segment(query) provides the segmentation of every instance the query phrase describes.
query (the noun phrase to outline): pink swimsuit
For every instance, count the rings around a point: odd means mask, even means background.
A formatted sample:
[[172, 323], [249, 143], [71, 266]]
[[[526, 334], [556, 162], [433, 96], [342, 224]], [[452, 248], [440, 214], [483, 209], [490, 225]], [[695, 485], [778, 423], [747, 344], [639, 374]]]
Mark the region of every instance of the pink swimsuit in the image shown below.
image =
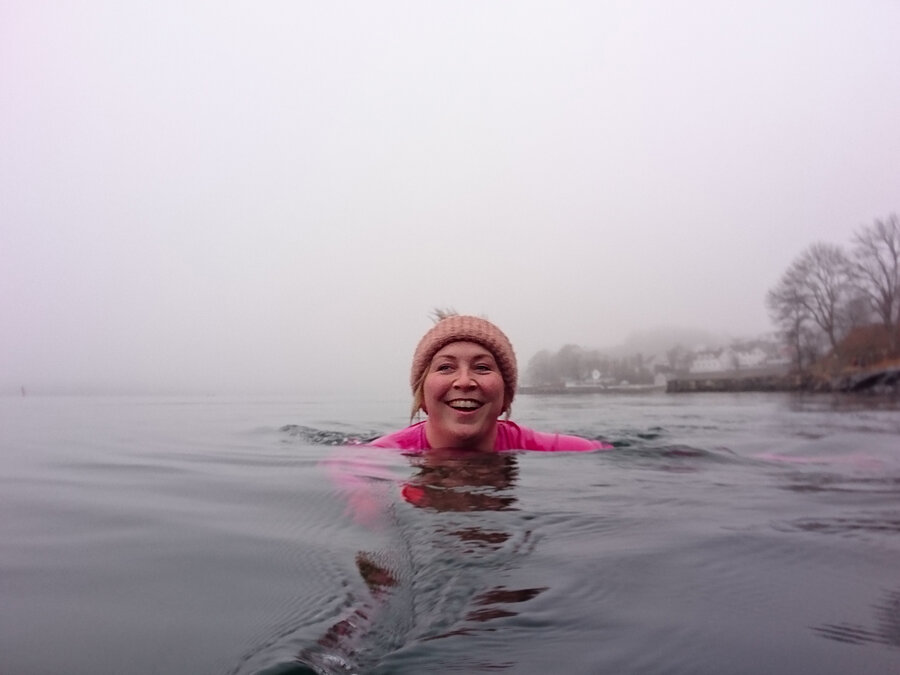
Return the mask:
[[[575, 436], [539, 432], [501, 419], [498, 423], [494, 451], [522, 450], [556, 452], [569, 451], [585, 451], [605, 449], [614, 447], [604, 442], [590, 440]], [[379, 438], [367, 444], [374, 447], [395, 448], [410, 451], [420, 451], [430, 449], [425, 432], [425, 422], [421, 422]]]

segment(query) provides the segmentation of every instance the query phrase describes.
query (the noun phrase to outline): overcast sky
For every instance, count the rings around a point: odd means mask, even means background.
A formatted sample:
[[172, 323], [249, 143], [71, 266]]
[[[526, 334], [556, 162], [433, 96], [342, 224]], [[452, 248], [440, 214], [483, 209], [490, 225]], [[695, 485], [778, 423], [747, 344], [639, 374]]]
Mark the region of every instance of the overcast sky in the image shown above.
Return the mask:
[[444, 2], [161, 2], [0, 0], [0, 391], [57, 387], [115, 387], [203, 391], [404, 391], [413, 349], [436, 305], [488, 316], [510, 335], [523, 368], [535, 351], [571, 343], [600, 348], [619, 344], [632, 332], [663, 326], [700, 328], [741, 337], [771, 330], [763, 299], [793, 258], [815, 240], [847, 244], [854, 230], [900, 208], [900, 1], [878, 1]]

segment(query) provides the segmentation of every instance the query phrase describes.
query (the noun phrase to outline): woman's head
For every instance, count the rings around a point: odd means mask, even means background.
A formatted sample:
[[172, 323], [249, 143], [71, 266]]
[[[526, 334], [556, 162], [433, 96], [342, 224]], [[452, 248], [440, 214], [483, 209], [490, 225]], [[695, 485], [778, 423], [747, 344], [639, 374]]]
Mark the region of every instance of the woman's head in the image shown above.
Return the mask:
[[479, 317], [453, 314], [439, 314], [437, 322], [421, 339], [414, 353], [410, 377], [413, 394], [412, 416], [420, 410], [427, 411], [424, 396], [424, 384], [434, 357], [445, 347], [453, 343], [462, 342], [475, 343], [485, 348], [490, 354], [495, 362], [504, 385], [504, 397], [501, 412], [508, 414], [517, 386], [517, 364], [515, 354], [510, 341], [500, 329], [491, 322]]

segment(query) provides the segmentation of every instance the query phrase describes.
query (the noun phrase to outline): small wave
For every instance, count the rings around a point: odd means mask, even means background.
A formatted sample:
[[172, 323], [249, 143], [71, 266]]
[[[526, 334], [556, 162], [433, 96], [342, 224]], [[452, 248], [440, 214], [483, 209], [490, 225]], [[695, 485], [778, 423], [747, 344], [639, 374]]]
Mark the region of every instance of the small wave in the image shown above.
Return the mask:
[[669, 444], [658, 446], [643, 446], [631, 447], [626, 443], [619, 444], [612, 442], [616, 448], [627, 448], [627, 452], [620, 455], [629, 458], [651, 460], [671, 460], [682, 461], [686, 463], [733, 461], [738, 457], [729, 448], [719, 448], [709, 449], [683, 444]]
[[803, 493], [819, 493], [834, 492], [879, 494], [896, 495], [900, 489], [900, 476], [865, 476], [861, 477], [835, 473], [817, 472], [805, 473], [793, 472], [785, 477], [791, 482], [780, 487], [787, 490]]
[[773, 525], [776, 529], [782, 531], [798, 530], [808, 532], [823, 534], [832, 534], [850, 536], [862, 534], [890, 534], [900, 534], [900, 514], [892, 512], [883, 514], [874, 514], [856, 517], [816, 518], [804, 518]]
[[294, 424], [280, 426], [279, 431], [291, 437], [300, 439], [314, 445], [334, 446], [347, 445], [359, 445], [367, 443], [377, 438], [380, 434], [374, 433], [350, 434], [345, 432], [317, 428]]
[[894, 647], [900, 647], [900, 591], [889, 591], [882, 601], [873, 605], [877, 625], [873, 628], [851, 623], [830, 623], [812, 627], [813, 632], [826, 639], [853, 645], [878, 644]]
[[[611, 444], [616, 448], [625, 448], [635, 446], [642, 446], [651, 441], [660, 441], [665, 438], [668, 434], [667, 430], [659, 426], [644, 428], [630, 428], [610, 429], [608, 436], [598, 437], [594, 439], [605, 441]], [[594, 434], [587, 434], [583, 433], [579, 435], [583, 435], [594, 438]]]

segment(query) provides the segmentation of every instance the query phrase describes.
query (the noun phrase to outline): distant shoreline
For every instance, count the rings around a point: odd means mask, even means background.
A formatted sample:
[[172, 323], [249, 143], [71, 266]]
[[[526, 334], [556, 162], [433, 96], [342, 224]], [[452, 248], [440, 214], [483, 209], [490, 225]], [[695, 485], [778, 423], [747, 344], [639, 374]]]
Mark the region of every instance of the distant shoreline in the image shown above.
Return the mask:
[[608, 394], [665, 392], [666, 385], [625, 385], [617, 386], [583, 385], [572, 386], [558, 385], [537, 385], [535, 386], [522, 386], [517, 389], [517, 393], [524, 394], [589, 394], [604, 393]]
[[676, 378], [667, 381], [666, 393], [715, 392], [739, 392], [744, 391], [763, 392], [846, 393], [859, 393], [881, 395], [900, 395], [900, 367], [891, 366], [843, 373], [828, 377], [821, 375], [797, 374], [742, 376], [734, 375], [719, 377]]
[[828, 378], [819, 376], [777, 373], [707, 373], [668, 379], [666, 385], [626, 385], [612, 386], [590, 385], [551, 385], [523, 386], [518, 391], [523, 394], [561, 394], [565, 395], [592, 394], [642, 394], [659, 392], [672, 393], [791, 392], [804, 393], [860, 393], [880, 395], [900, 395], [900, 367], [892, 366], [844, 374]]

